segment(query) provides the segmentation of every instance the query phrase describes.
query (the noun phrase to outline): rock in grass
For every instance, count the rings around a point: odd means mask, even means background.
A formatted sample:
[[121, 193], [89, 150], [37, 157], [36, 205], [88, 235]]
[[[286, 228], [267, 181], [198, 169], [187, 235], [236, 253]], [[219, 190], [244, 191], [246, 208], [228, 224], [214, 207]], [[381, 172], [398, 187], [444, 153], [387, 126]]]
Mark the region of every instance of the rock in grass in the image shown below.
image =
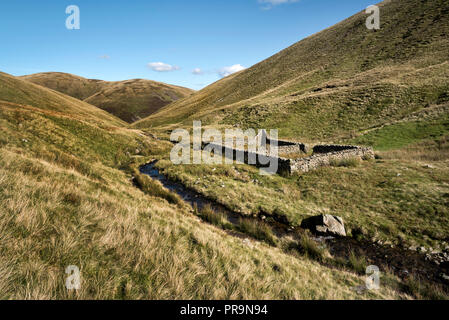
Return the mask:
[[303, 220], [301, 227], [309, 230], [317, 234], [329, 236], [345, 237], [346, 233], [343, 219], [341, 217], [329, 215], [320, 215]]

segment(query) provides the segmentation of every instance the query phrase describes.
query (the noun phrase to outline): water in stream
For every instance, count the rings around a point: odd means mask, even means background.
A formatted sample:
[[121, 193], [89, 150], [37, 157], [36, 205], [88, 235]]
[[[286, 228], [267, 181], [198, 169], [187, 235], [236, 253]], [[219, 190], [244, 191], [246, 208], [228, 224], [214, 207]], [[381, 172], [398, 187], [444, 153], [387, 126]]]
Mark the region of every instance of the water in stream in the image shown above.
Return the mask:
[[[423, 255], [396, 247], [382, 246], [365, 241], [360, 242], [348, 237], [344, 238], [328, 240], [324, 238], [316, 239], [321, 243], [326, 243], [332, 253], [337, 256], [348, 258], [348, 253], [356, 250], [362, 255], [367, 257], [371, 263], [381, 266], [392, 268], [398, 276], [402, 276], [402, 271], [405, 265], [410, 273], [419, 275], [422, 277], [429, 278], [433, 281], [441, 283], [441, 279], [439, 275], [441, 271], [438, 266], [426, 259]], [[190, 204], [192, 208], [196, 207], [199, 209], [209, 205], [213, 212], [225, 214], [232, 225], [238, 225], [243, 215], [228, 209], [224, 206], [179, 183], [169, 180], [165, 175], [161, 174], [159, 170], [156, 166], [157, 160], [140, 167], [140, 173], [147, 175], [153, 179], [161, 182], [164, 187], [180, 196], [185, 202]], [[284, 225], [273, 220], [269, 225], [277, 237], [281, 237], [289, 234], [296, 235], [295, 231]]]
[[196, 207], [199, 209], [205, 208], [203, 207], [208, 206], [215, 212], [225, 214], [230, 222], [233, 224], [237, 224], [241, 215], [228, 209], [224, 206], [219, 204], [214, 201], [208, 199], [199, 193], [193, 190], [189, 189], [182, 184], [171, 181], [164, 175], [160, 173], [159, 169], [155, 167], [157, 160], [139, 167], [141, 173], [149, 176], [153, 179], [161, 182], [164, 187], [173, 192], [177, 194], [186, 202], [190, 204], [192, 208]]

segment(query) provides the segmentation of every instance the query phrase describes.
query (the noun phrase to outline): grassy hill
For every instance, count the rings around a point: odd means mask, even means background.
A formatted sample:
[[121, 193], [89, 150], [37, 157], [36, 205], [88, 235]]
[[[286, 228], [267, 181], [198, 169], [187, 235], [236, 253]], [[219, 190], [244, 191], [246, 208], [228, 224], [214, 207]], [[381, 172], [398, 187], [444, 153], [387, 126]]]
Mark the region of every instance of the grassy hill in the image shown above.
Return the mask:
[[442, 104], [449, 100], [449, 23], [449, 3], [443, 0], [422, 1], [418, 0], [403, 1], [393, 0], [380, 3], [381, 29], [377, 31], [369, 30], [364, 26], [367, 16], [363, 11], [330, 28], [309, 37], [246, 70], [230, 76], [211, 85], [191, 96], [173, 103], [147, 118], [134, 124], [136, 128], [159, 127], [164, 130], [179, 126], [191, 126], [192, 120], [202, 120], [207, 124], [224, 127], [237, 125], [243, 128], [278, 128], [282, 137], [307, 141], [333, 141], [360, 131], [401, 119], [412, 113], [430, 106]]
[[[256, 239], [274, 236], [271, 229], [248, 223], [246, 231], [227, 230], [220, 216], [188, 208], [177, 196], [137, 171], [139, 165], [156, 158], [163, 174], [248, 217], [270, 218], [274, 214], [296, 227], [305, 218], [324, 212], [344, 217], [350, 241], [363, 241], [401, 248], [399, 260], [412, 253], [402, 248], [421, 246], [442, 250], [449, 245], [449, 188], [448, 47], [448, 4], [444, 1], [411, 1], [385, 1], [381, 6], [382, 29], [376, 32], [365, 30], [365, 14], [360, 13], [291, 47], [245, 71], [230, 76], [192, 95], [175, 102], [129, 128], [127, 123], [86, 102], [136, 99], [149, 87], [140, 80], [105, 85], [100, 81], [68, 80], [55, 82], [59, 90], [75, 96], [83, 101], [0, 72], [0, 299], [380, 299], [447, 298], [447, 292], [427, 280], [395, 276], [412, 265], [402, 265], [399, 270], [382, 269], [381, 290], [358, 292], [353, 289], [365, 283], [364, 267], [371, 262], [357, 252], [347, 252], [348, 259], [342, 259], [303, 235], [299, 242], [289, 237], [264, 242]], [[168, 161], [171, 143], [153, 139], [146, 131], [165, 134], [175, 127], [190, 127], [196, 119], [203, 119], [208, 125], [265, 128], [280, 128], [281, 136], [297, 140], [314, 141], [322, 140], [374, 145], [377, 160], [327, 167], [302, 175], [284, 176], [262, 176], [257, 169], [246, 165], [176, 166]], [[77, 293], [65, 289], [65, 267], [79, 265], [82, 275], [82, 288]]]
[[189, 89], [148, 80], [139, 79], [114, 82], [103, 81], [83, 78], [75, 75], [63, 73], [50, 72], [48, 73], [41, 73], [20, 77], [23, 79], [87, 102], [111, 113], [123, 120], [130, 123], [148, 116], [161, 108], [172, 102], [189, 95], [194, 91]]
[[[389, 282], [378, 291], [358, 293], [352, 288], [364, 284], [364, 277], [347, 268], [326, 265], [305, 256], [294, 256], [262, 242], [235, 236], [201, 221], [184, 205], [157, 184], [147, 181], [143, 192], [131, 182], [131, 172], [142, 182], [146, 178], [138, 175], [134, 170], [138, 164], [170, 151], [170, 144], [154, 140], [137, 130], [126, 129], [124, 122], [89, 104], [2, 73], [0, 81], [0, 299], [361, 299], [394, 299], [412, 297], [400, 290], [400, 281], [394, 277], [387, 277]], [[77, 293], [65, 289], [66, 269], [70, 264], [80, 267], [82, 277], [81, 288]]]
[[45, 73], [38, 73], [19, 77], [19, 78], [65, 94], [80, 100], [84, 100], [93, 95], [105, 87], [109, 86], [108, 82], [100, 80], [87, 79], [73, 74], [54, 72], [47, 72]]
[[157, 133], [161, 137], [165, 137], [175, 128], [192, 128], [192, 120], [202, 120], [204, 127], [278, 128], [281, 137], [304, 142], [325, 142], [370, 145], [376, 150], [376, 160], [372, 161], [336, 164], [312, 172], [285, 177], [277, 176], [261, 176], [256, 168], [238, 165], [172, 165], [167, 154], [162, 157], [157, 166], [164, 174], [232, 210], [248, 216], [257, 216], [261, 219], [280, 216], [293, 226], [299, 225], [303, 219], [320, 214], [335, 214], [344, 218], [349, 233], [356, 237], [371, 242], [416, 251], [416, 247], [423, 247], [428, 252], [449, 250], [449, 202], [449, 143], [449, 2], [438, 0], [428, 1], [412, 0], [406, 1], [393, 0], [380, 3], [381, 15], [381, 29], [376, 32], [365, 28], [366, 13], [361, 12], [332, 27], [303, 40], [250, 68], [223, 79], [190, 96], [165, 107], [149, 117], [135, 123], [132, 127]]

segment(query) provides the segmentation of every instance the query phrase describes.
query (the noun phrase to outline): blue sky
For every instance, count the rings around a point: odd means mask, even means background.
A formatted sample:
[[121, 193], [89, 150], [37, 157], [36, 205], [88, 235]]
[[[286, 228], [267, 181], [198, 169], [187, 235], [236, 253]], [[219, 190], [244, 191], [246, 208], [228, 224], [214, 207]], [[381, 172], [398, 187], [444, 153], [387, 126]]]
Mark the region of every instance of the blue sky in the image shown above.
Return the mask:
[[[68, 0], [16, 0], [0, 2], [0, 70], [15, 75], [52, 71], [67, 72], [90, 78], [109, 80], [119, 80], [143, 78], [199, 89], [242, 67], [250, 67], [302, 39], [332, 25], [378, 1], [352, 0], [197, 0], [166, 0], [162, 1], [144, 0]], [[70, 30], [66, 29], [66, 8], [70, 5], [77, 5], [80, 10], [80, 30]]]

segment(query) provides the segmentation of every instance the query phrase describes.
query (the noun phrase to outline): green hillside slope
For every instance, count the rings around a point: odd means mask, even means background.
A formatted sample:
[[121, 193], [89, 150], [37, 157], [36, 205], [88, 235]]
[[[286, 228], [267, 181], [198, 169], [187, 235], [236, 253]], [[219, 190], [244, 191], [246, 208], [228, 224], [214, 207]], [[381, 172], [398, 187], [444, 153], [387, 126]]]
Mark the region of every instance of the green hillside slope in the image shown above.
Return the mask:
[[441, 104], [449, 101], [449, 2], [442, 0], [423, 1], [419, 0], [400, 1], [394, 0], [380, 3], [381, 29], [377, 31], [368, 30], [365, 25], [367, 16], [363, 11], [332, 27], [299, 42], [268, 59], [248, 69], [219, 81], [189, 97], [172, 104], [134, 125], [139, 128], [153, 127], [170, 128], [177, 126], [191, 126], [192, 119], [201, 119], [208, 124], [260, 128], [279, 128], [281, 136], [299, 140], [333, 140], [361, 130], [399, 119], [429, 106]]

